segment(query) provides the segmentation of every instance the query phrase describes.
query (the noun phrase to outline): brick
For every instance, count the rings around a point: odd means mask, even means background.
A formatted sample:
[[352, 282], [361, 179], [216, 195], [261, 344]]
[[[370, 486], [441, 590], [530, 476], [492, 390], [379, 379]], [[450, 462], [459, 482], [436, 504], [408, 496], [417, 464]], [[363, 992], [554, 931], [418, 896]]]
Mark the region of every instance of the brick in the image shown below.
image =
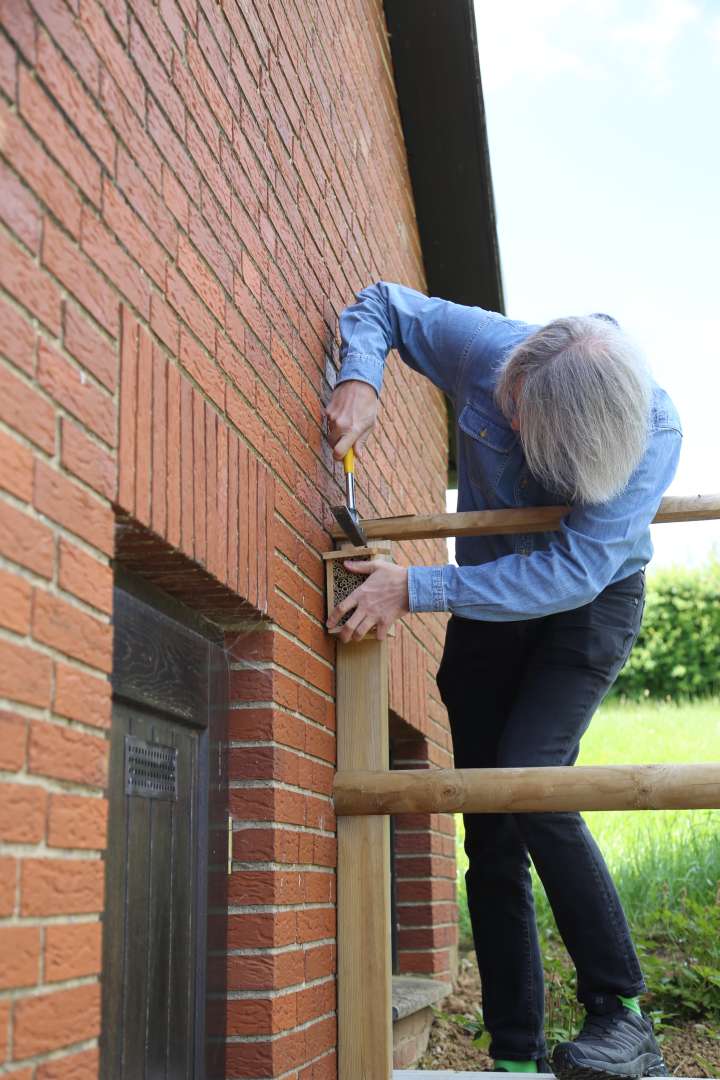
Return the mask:
[[46, 525], [0, 499], [0, 554], [46, 578], [52, 577], [53, 569], [53, 533]]
[[164, 289], [166, 273], [166, 255], [164, 250], [138, 215], [114, 185], [106, 180], [103, 202], [103, 213], [106, 221], [115, 234], [146, 273], [158, 285]]
[[47, 982], [51, 982], [99, 974], [101, 963], [101, 941], [102, 925], [96, 922], [73, 925], [50, 925], [45, 930], [45, 973]]
[[37, 40], [37, 72], [47, 88], [103, 164], [108, 173], [114, 172], [115, 138], [111, 129], [82, 85], [79, 79], [65, 62], [48, 35], [41, 28]]
[[26, 318], [22, 315], [4, 299], [0, 298], [0, 354], [21, 370], [30, 375], [35, 371], [35, 331]]
[[212, 360], [208, 358], [194, 340], [186, 331], [182, 330], [180, 338], [180, 359], [183, 367], [220, 409], [224, 409], [225, 395], [225, 383], [220, 373]]
[[6, 1060], [9, 1043], [9, 1036], [10, 1022], [12, 1003], [11, 998], [0, 1000], [0, 1060]]
[[64, 416], [61, 423], [61, 465], [67, 470], [83, 481], [100, 495], [109, 500], [114, 498], [116, 483], [116, 463], [114, 457], [95, 440], [91, 439], [84, 431]]
[[153, 422], [152, 407], [152, 341], [144, 327], [138, 327], [137, 403], [135, 417], [136, 427], [135, 490], [135, 513], [139, 520], [145, 525], [150, 525], [152, 468], [152, 428]]
[[25, 784], [3, 783], [0, 787], [0, 837], [5, 843], [35, 844], [44, 839], [47, 795], [44, 789]]
[[37, 4], [37, 12], [47, 28], [54, 42], [65, 54], [91, 93], [96, 93], [98, 87], [99, 65], [97, 54], [76, 21], [75, 16], [78, 6], [75, 2], [70, 8], [64, 0], [42, 0], [42, 4]]
[[36, 464], [34, 501], [36, 508], [42, 513], [109, 556], [113, 554], [113, 516], [110, 507], [73, 480], [39, 460]]
[[153, 292], [151, 299], [151, 309], [150, 322], [153, 330], [174, 356], [178, 351], [178, 319], [160, 294]]
[[13, 243], [6, 235], [0, 233], [0, 284], [55, 334], [59, 334], [60, 326], [60, 294], [56, 285], [17, 244]]
[[51, 688], [51, 659], [30, 647], [0, 640], [0, 696], [8, 698], [15, 702], [42, 707], [49, 705]]
[[0, 927], [0, 953], [3, 957], [3, 963], [0, 967], [0, 989], [6, 990], [36, 985], [39, 979], [40, 969], [40, 927], [7, 927]]
[[118, 185], [130, 204], [146, 224], [153, 236], [174, 256], [177, 248], [177, 226], [162, 200], [137, 167], [127, 152], [121, 147], [118, 153]]
[[27, 722], [24, 717], [5, 711], [0, 711], [0, 769], [12, 772], [22, 769], [25, 763], [27, 736]]
[[102, 389], [89, 380], [85, 374], [54, 349], [41, 340], [38, 350], [38, 361], [37, 378], [40, 385], [50, 397], [84, 424], [109, 446], [115, 445], [115, 409], [113, 399]]
[[180, 378], [180, 427], [181, 471], [180, 475], [181, 489], [181, 542], [182, 550], [191, 556], [194, 552], [194, 532], [195, 522], [193, 500], [194, 455], [193, 436], [193, 391], [190, 382], [184, 378]]
[[57, 663], [55, 673], [55, 694], [53, 702], [53, 711], [59, 715], [79, 721], [90, 726], [104, 729], [110, 727], [110, 682], [105, 678], [96, 676], [68, 664]]
[[[166, 536], [167, 511], [167, 363], [160, 349], [153, 342], [152, 349], [152, 388], [153, 410], [152, 435], [152, 502], [151, 523], [153, 531], [162, 536]], [[172, 444], [171, 453], [176, 454], [177, 444]]]
[[77, 306], [70, 301], [66, 301], [64, 309], [64, 325], [63, 344], [68, 353], [110, 391], [115, 389], [117, 382], [117, 359], [115, 351], [106, 338]]
[[166, 533], [168, 541], [173, 547], [178, 547], [180, 540], [180, 515], [181, 511], [180, 490], [180, 456], [182, 452], [180, 438], [180, 378], [177, 367], [169, 363], [167, 373], [167, 446], [170, 451], [167, 456], [167, 518]]
[[32, 587], [26, 580], [14, 573], [0, 569], [0, 625], [19, 634], [25, 635], [29, 632], [32, 594]]
[[0, 430], [0, 488], [27, 502], [31, 501], [32, 493], [33, 456], [30, 449], [8, 434]]
[[186, 325], [190, 326], [195, 336], [199, 339], [209, 352], [213, 352], [215, 341], [215, 322], [210, 312], [201, 302], [186, 279], [174, 266], [168, 265], [167, 270], [167, 282], [166, 295], [169, 302]]
[[0, 218], [7, 226], [32, 252], [37, 253], [40, 241], [41, 219], [40, 209], [36, 200], [11, 169], [0, 161], [0, 184], [4, 196], [0, 204]]
[[107, 804], [106, 799], [98, 799], [81, 796], [51, 794], [49, 802], [48, 825], [48, 843], [49, 847], [82, 848], [102, 850], [106, 844]]
[[100, 1021], [100, 986], [95, 984], [68, 990], [60, 990], [34, 997], [22, 999], [15, 1004], [14, 1017], [13, 1052], [17, 1060], [57, 1049], [93, 1038], [99, 1033]]
[[220, 323], [224, 322], [225, 310], [225, 297], [222, 287], [213, 273], [199, 256], [194, 247], [184, 236], [180, 236], [178, 244], [178, 266], [190, 283], [194, 290]]
[[116, 335], [118, 328], [118, 304], [114, 293], [89, 260], [67, 237], [48, 220], [45, 224], [43, 243], [43, 263], [112, 336]]
[[104, 613], [108, 614], [112, 613], [112, 600], [113, 578], [112, 570], [108, 563], [100, 560], [95, 556], [86, 552], [65, 538], [61, 538], [59, 544], [59, 564], [58, 583], [62, 589], [73, 594]]
[[13, 101], [16, 97], [17, 67], [17, 55], [10, 41], [3, 36], [0, 40], [0, 89]]
[[150, 133], [163, 158], [168, 164], [180, 183], [184, 187], [190, 198], [197, 203], [200, 198], [200, 179], [198, 171], [187, 150], [184, 141], [178, 138], [153, 99], [149, 97], [147, 124]]
[[9, 857], [0, 857], [0, 916], [8, 916], [14, 913], [17, 882], [17, 861]]
[[81, 1052], [68, 1055], [38, 1064], [35, 1075], [35, 1080], [96, 1080], [99, 1073], [99, 1051], [95, 1049], [89, 1049]]
[[[150, 91], [158, 102], [177, 132], [182, 136], [185, 128], [185, 113], [183, 104], [166, 69], [162, 66], [142, 29], [136, 20], [132, 20], [130, 34], [130, 53], [137, 68], [141, 73]], [[159, 36], [165, 33], [156, 19], [156, 28]], [[166, 56], [169, 48], [167, 41], [160, 43], [165, 46]], [[143, 27], [147, 25], [145, 18], [143, 18]]]
[[118, 501], [121, 506], [131, 512], [135, 511], [135, 470], [136, 436], [137, 378], [138, 326], [127, 307], [123, 306], [122, 313], [119, 436]]
[[115, 81], [104, 69], [101, 75], [100, 96], [103, 107], [114, 129], [130, 152], [139, 167], [157, 191], [161, 187], [161, 158], [138, 117], [129, 104]]
[[94, 914], [102, 910], [104, 885], [104, 864], [101, 860], [72, 859], [26, 858], [21, 864], [21, 914], [25, 916], [43, 916], [77, 914]]
[[103, 738], [58, 724], [52, 724], [39, 721], [31, 721], [28, 749], [28, 768], [31, 773], [93, 786], [102, 786], [106, 778], [108, 751], [108, 742]]
[[16, 44], [29, 64], [34, 64], [36, 55], [35, 44], [35, 31], [32, 13], [26, 0], [14, 0], [13, 5], [3, 5], [2, 14], [2, 24], [11, 38]]
[[52, 155], [78, 187], [95, 205], [99, 205], [101, 194], [101, 168], [94, 156], [71, 130], [59, 110], [37, 81], [30, 76], [27, 69], [21, 68], [19, 74], [19, 101], [21, 114]]
[[5, 366], [0, 366], [0, 419], [48, 453], [52, 453], [54, 449], [56, 421], [54, 407], [33, 386]]
[[[150, 287], [146, 277], [136, 263], [114, 239], [107, 227], [91, 212], [84, 212], [82, 223], [82, 248], [97, 268], [101, 270], [138, 311], [143, 318], [149, 318], [150, 300]], [[123, 244], [126, 237], [122, 236]]]
[[81, 24], [111, 76], [118, 86], [122, 87], [124, 95], [140, 118], [144, 117], [145, 95], [142, 81], [124, 48], [117, 39], [98, 0], [80, 0], [79, 12]]
[[36, 595], [33, 613], [33, 635], [34, 639], [102, 671], [110, 672], [112, 665], [112, 628], [108, 623], [86, 613], [65, 599], [40, 590]]
[[193, 476], [194, 538], [194, 556], [199, 563], [206, 564], [206, 538], [207, 524], [206, 501], [206, 476], [205, 407], [204, 398], [194, 390], [192, 397], [193, 439], [194, 471]]

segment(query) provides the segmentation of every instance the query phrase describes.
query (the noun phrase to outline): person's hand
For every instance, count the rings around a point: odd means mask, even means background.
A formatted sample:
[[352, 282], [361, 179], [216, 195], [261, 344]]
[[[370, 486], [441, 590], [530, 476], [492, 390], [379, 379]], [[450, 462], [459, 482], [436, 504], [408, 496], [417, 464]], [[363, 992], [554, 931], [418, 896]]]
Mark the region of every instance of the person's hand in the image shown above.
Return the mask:
[[361, 640], [373, 627], [377, 627], [377, 638], [382, 641], [387, 635], [387, 631], [394, 621], [409, 612], [408, 583], [408, 569], [380, 559], [370, 560], [344, 560], [344, 565], [348, 570], [367, 575], [367, 580], [334, 608], [327, 620], [327, 629], [333, 629], [346, 613], [355, 608], [354, 612], [340, 630], [338, 635], [344, 643]]
[[376, 421], [378, 409], [378, 397], [374, 388], [368, 383], [357, 380], [347, 380], [336, 387], [327, 406], [322, 411], [328, 422], [328, 437], [335, 459], [341, 460], [350, 448], [354, 446], [355, 454], [359, 457]]

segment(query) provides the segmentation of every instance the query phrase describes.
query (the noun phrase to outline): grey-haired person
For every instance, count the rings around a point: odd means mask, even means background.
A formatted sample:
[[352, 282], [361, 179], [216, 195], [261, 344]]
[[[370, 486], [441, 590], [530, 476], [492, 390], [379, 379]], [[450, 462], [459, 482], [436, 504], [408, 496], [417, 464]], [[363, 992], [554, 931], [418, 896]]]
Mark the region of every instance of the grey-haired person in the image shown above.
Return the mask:
[[[360, 639], [373, 627], [381, 638], [395, 620], [413, 611], [451, 612], [437, 683], [448, 713], [456, 768], [573, 765], [591, 718], [627, 659], [640, 630], [645, 598], [645, 568], [653, 553], [649, 526], [677, 467], [683, 431], [673, 402], [652, 376], [638, 348], [612, 317], [601, 314], [565, 317], [540, 326], [424, 294], [401, 284], [379, 281], [355, 293], [357, 301], [340, 312], [341, 368], [326, 411], [329, 441], [338, 460], [351, 445], [360, 453], [376, 422], [386, 357], [391, 349], [450, 397], [457, 419], [458, 511], [553, 505], [568, 506], [557, 532], [457, 538], [456, 565], [402, 567], [382, 562], [354, 564], [367, 581], [329, 614], [330, 628], [351, 613], [339, 634], [344, 641]], [[646, 987], [621, 903], [600, 850], [579, 813], [464, 814], [468, 904], [482, 987], [483, 1013], [497, 1070], [541, 1072], [549, 1068], [544, 1032], [544, 987], [529, 868], [534, 863], [577, 974], [577, 995], [587, 1014], [577, 1038], [555, 1046], [551, 1066], [561, 1080], [667, 1075], [651, 1024], [637, 1000]]]

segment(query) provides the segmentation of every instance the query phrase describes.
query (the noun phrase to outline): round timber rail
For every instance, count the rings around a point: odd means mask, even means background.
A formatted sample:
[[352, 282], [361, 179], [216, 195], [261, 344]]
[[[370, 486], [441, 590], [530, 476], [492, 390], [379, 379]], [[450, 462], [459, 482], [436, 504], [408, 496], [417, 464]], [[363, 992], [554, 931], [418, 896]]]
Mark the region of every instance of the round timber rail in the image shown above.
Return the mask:
[[604, 810], [720, 808], [720, 763], [669, 765], [671, 764], [502, 768], [498, 769], [340, 771], [335, 775], [334, 802], [336, 815], [383, 815], [413, 812], [469, 812], [476, 813]]
[[[443, 513], [370, 519], [363, 519], [361, 524], [368, 539], [404, 540], [479, 535], [503, 535], [557, 530], [563, 517], [569, 512], [570, 506], [525, 507], [507, 510], [470, 511], [455, 513]], [[660, 523], [711, 520], [720, 518], [720, 494], [691, 496], [668, 496], [663, 498], [653, 523]], [[347, 539], [338, 525], [332, 525], [329, 530], [334, 539]]]

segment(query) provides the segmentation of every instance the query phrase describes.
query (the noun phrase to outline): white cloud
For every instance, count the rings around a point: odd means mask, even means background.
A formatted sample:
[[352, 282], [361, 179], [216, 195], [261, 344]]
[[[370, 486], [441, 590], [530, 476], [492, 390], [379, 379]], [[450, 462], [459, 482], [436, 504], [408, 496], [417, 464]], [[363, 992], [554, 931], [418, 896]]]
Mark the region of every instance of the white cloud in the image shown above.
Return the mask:
[[[534, 0], [476, 0], [475, 9], [483, 83], [490, 91], [514, 85], [542, 81], [570, 72], [581, 78], [610, 78], [619, 67], [642, 79], [649, 90], [667, 89], [667, 74], [673, 50], [691, 24], [706, 21], [700, 8], [693, 0], [647, 0], [631, 7], [641, 15], [628, 19], [629, 4], [616, 0], [549, 0], [541, 4]], [[720, 42], [720, 20], [715, 19], [713, 31]]]

